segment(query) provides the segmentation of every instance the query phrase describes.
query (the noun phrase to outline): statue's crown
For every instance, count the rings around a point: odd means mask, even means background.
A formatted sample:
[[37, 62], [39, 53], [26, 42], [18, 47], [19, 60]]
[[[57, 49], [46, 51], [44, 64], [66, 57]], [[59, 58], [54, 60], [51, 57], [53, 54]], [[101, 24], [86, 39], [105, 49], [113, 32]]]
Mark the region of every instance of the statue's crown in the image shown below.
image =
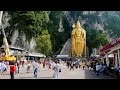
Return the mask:
[[81, 27], [80, 24], [79, 19], [77, 22], [77, 27]]
[[75, 24], [73, 24], [72, 27], [75, 28]]

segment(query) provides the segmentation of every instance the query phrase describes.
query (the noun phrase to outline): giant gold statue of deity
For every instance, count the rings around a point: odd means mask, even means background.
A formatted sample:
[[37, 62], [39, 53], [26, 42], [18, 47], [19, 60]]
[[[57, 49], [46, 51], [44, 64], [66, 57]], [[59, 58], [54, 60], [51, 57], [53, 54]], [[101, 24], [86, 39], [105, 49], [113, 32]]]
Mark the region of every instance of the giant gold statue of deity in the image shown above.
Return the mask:
[[78, 20], [76, 26], [74, 23], [72, 27], [73, 27], [72, 34], [71, 33], [72, 41], [72, 56], [83, 57], [81, 56], [86, 56], [86, 32], [85, 31], [81, 26], [79, 21]]

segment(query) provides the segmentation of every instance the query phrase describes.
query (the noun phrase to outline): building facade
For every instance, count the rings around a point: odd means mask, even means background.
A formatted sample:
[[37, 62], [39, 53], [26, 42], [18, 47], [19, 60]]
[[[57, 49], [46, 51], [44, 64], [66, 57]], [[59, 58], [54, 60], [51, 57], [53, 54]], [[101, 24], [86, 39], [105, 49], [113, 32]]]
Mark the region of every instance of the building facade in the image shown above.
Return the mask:
[[[107, 66], [111, 66], [112, 68], [116, 68], [120, 67], [120, 37], [112, 41], [108, 44], [104, 46], [101, 48], [100, 49], [100, 56], [105, 58], [105, 63], [106, 61]], [[110, 58], [109, 59], [109, 57], [110, 57]]]

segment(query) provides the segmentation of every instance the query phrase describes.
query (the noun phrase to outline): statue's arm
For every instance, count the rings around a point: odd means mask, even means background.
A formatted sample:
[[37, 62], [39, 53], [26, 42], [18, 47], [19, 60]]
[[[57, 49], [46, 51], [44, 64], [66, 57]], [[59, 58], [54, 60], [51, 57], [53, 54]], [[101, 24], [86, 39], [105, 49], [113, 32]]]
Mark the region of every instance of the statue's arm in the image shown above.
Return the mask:
[[86, 32], [84, 32], [84, 42], [85, 40], [84, 45], [85, 43], [84, 48], [84, 53], [86, 57]]
[[76, 33], [77, 33], [76, 31], [74, 36], [76, 39], [77, 35]]
[[75, 35], [75, 31], [73, 29], [72, 34], [73, 37]]
[[83, 33], [84, 33], [84, 38], [86, 38], [86, 34], [85, 29]]

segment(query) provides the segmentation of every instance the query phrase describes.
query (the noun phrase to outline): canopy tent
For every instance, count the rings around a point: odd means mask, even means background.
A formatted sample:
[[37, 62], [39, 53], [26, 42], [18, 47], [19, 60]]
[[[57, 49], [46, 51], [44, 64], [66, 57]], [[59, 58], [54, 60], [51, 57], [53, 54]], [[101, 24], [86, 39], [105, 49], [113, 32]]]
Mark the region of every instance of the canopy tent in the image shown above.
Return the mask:
[[67, 55], [57, 55], [56, 59], [57, 58], [69, 58], [69, 56]]
[[37, 53], [28, 53], [22, 54], [24, 53], [20, 53], [18, 54], [14, 54], [12, 55], [19, 56], [27, 56], [40, 57], [47, 57], [43, 54]]

